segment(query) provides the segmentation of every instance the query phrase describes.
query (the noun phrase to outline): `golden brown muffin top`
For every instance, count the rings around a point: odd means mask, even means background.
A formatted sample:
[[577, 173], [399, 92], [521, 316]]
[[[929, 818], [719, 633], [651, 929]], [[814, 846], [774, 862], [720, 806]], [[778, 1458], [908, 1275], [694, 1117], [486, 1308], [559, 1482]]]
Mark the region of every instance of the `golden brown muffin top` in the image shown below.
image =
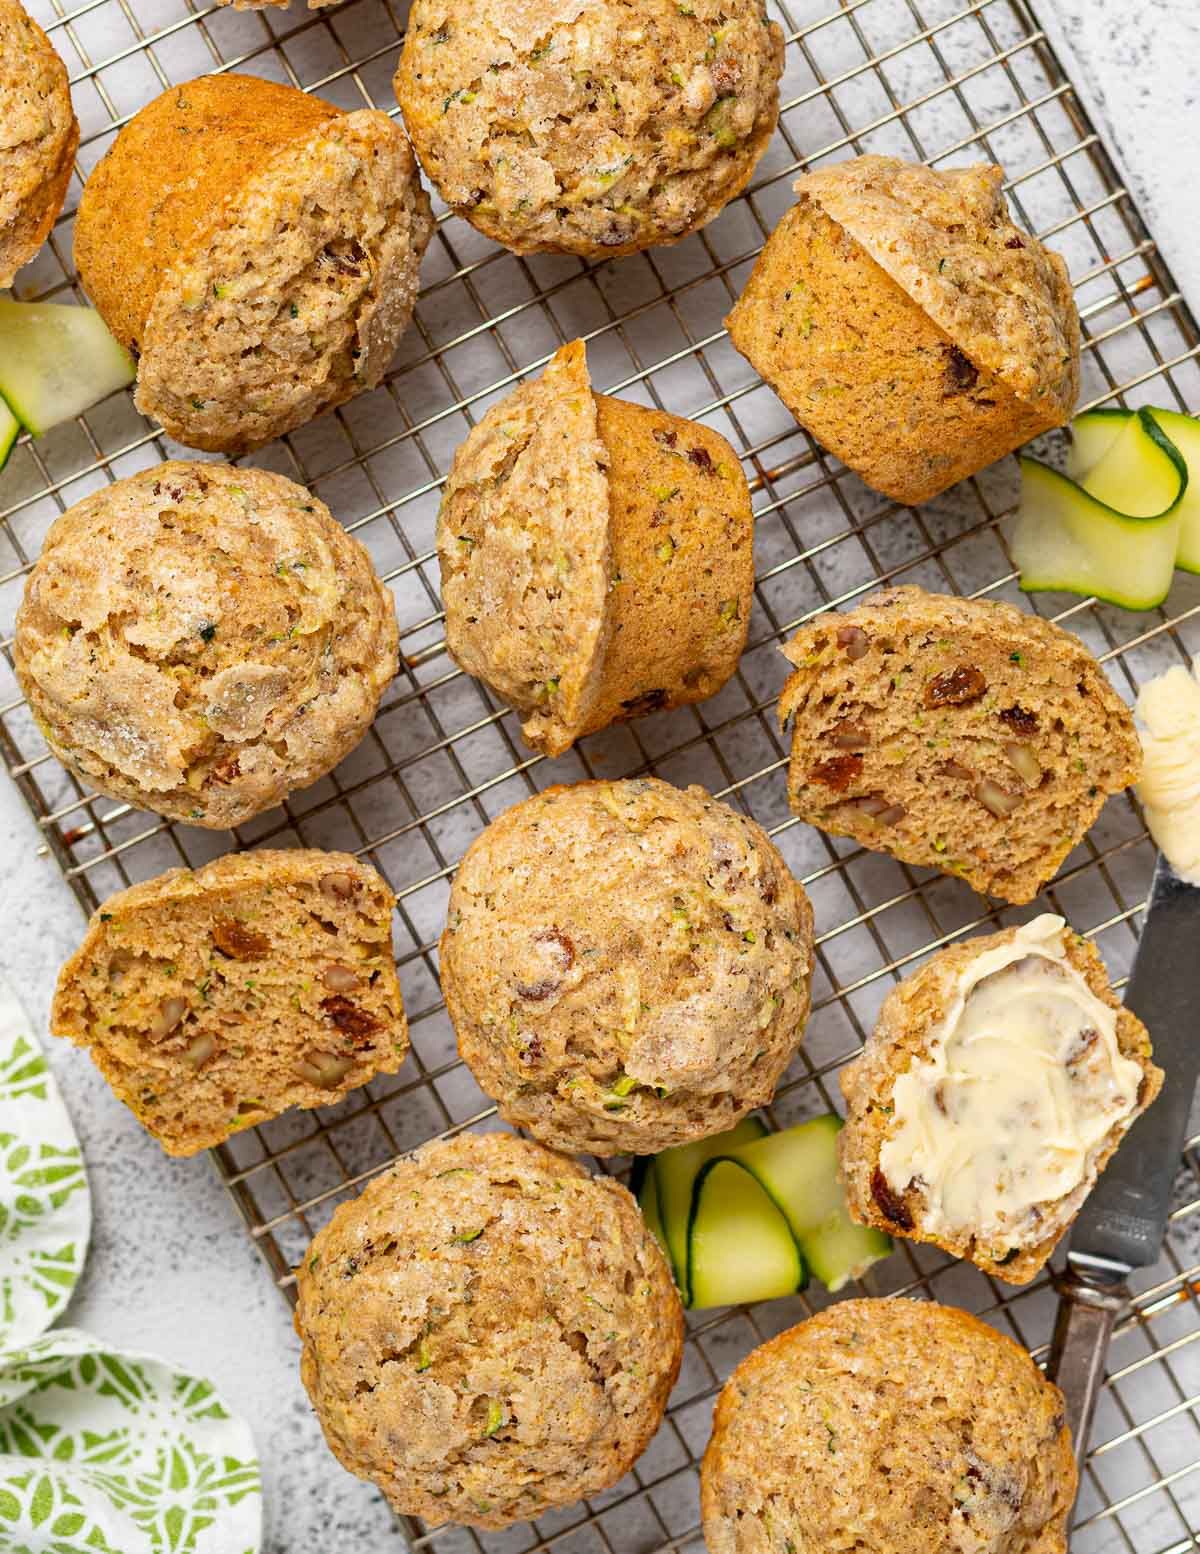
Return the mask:
[[599, 256], [617, 255], [679, 238], [713, 216], [745, 184], [776, 123], [783, 34], [757, 0], [415, 0], [396, 81], [397, 98], [425, 169], [451, 204], [483, 231], [520, 253], [547, 249]]
[[26, 208], [49, 184], [65, 181], [78, 139], [78, 130], [72, 106], [66, 68], [45, 34], [16, 0], [0, 0], [0, 288], [11, 283], [12, 272], [33, 255], [26, 251], [39, 223], [27, 229]]

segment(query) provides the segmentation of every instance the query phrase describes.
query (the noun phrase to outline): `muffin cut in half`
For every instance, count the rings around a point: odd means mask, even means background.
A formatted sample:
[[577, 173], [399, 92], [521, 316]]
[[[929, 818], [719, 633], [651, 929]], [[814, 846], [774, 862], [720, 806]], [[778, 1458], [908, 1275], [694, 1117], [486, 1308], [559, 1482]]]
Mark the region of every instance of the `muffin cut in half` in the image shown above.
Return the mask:
[[415, 304], [419, 265], [433, 228], [431, 212], [406, 136], [382, 111], [347, 112], [291, 87], [237, 74], [220, 74], [169, 88], [128, 122], [86, 183], [75, 232], [75, 255], [82, 283], [116, 338], [138, 358], [137, 406], [187, 446], [236, 454], [256, 448], [380, 382]]
[[56, 520], [28, 580], [16, 621], [14, 662], [20, 684], [53, 752], [85, 782], [114, 797], [200, 827], [234, 827], [329, 772], [364, 735], [397, 665], [398, 635], [392, 593], [378, 580], [366, 551], [306, 489], [277, 474], [214, 463], [169, 462], [98, 490]]
[[838, 1145], [849, 1207], [858, 1221], [940, 1247], [1009, 1282], [1024, 1283], [1041, 1270], [1129, 1127], [1158, 1094], [1164, 1076], [1151, 1060], [1150, 1038], [1142, 1022], [1116, 999], [1097, 950], [1047, 913], [1018, 928], [944, 948], [888, 995], [864, 1051], [839, 1076], [849, 1111]]
[[753, 524], [748, 487], [737, 456], [720, 433], [664, 412], [592, 393], [582, 340], [559, 349], [540, 378], [519, 388], [487, 413], [455, 455], [438, 519], [438, 542], [448, 650], [458, 663], [516, 709], [528, 744], [555, 757], [584, 735], [637, 715], [696, 702], [714, 694], [733, 674], [745, 642], [753, 591]]
[[455, 873], [440, 950], [442, 987], [464, 1060], [504, 1117], [553, 1147], [600, 1155], [645, 1154], [727, 1130], [753, 1108], [769, 1101], [800, 1040], [807, 1016], [813, 955], [812, 914], [806, 895], [761, 827], [694, 786], [684, 791], [654, 778], [553, 787], [505, 812], [474, 841]]
[[1080, 327], [1065, 261], [1012, 223], [1002, 191], [1002, 169], [986, 165], [938, 171], [885, 156], [862, 156], [808, 173], [794, 184], [800, 200], [773, 232], [727, 322], [731, 339], [808, 431], [872, 487], [902, 504], [919, 504], [1070, 417], [1078, 396]]
[[1132, 717], [1083, 643], [1062, 628], [1005, 603], [942, 596], [909, 585], [876, 592], [851, 612], [819, 614], [782, 651], [796, 668], [780, 695], [779, 721], [794, 720], [789, 776], [791, 808], [808, 822], [901, 860], [958, 875], [975, 889], [1017, 904], [1031, 900], [1088, 830], [1108, 797], [1137, 781], [1142, 757]]
[[535, 4], [527, 0], [415, 0], [395, 81], [396, 94], [422, 164], [448, 204], [488, 236], [519, 253], [551, 251], [604, 259], [679, 240], [711, 220], [747, 183], [777, 124], [784, 49], [781, 28], [768, 18], [764, 0], [573, 0]]
[[113, 895], [92, 916], [82, 945], [61, 970], [51, 1012], [52, 1031], [87, 1049], [114, 1091], [170, 1155], [189, 1156], [294, 1106], [306, 1108], [330, 1104], [382, 1072], [397, 1072], [408, 1049], [407, 1029], [391, 943], [392, 892], [376, 871], [350, 855], [318, 850], [264, 850], [224, 856], [196, 870], [176, 869]]
[[1078, 1479], [1062, 1396], [1017, 1344], [974, 1316], [955, 1308], [905, 1298], [839, 1302], [755, 1349], [736, 1368], [720, 1394], [700, 1477], [704, 1537], [710, 1554], [762, 1554], [852, 1550], [863, 1554], [1066, 1554], [1068, 1519]]
[[17, 271], [39, 251], [64, 203], [79, 139], [79, 129], [72, 104], [66, 67], [44, 32], [16, 0], [0, 0], [0, 290], [12, 285]]
[[349, 1471], [376, 1483], [395, 1510], [437, 1524], [447, 1521], [497, 1529], [608, 1489], [626, 1473], [659, 1427], [681, 1360], [684, 1318], [669, 1270], [630, 1193], [613, 1179], [591, 1176], [578, 1164], [509, 1134], [465, 1135], [428, 1144], [373, 1181], [316, 1236], [297, 1271], [296, 1329], [302, 1340], [301, 1375], [332, 1451]]

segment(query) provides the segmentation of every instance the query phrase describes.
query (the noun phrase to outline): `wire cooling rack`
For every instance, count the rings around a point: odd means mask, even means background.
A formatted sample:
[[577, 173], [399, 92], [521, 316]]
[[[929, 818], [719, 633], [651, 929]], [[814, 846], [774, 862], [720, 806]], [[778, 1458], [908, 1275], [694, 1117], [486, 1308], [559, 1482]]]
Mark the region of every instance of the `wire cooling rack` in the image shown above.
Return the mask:
[[[0, 481], [0, 743], [51, 852], [86, 909], [129, 881], [256, 842], [342, 847], [364, 852], [398, 891], [395, 939], [414, 1046], [406, 1068], [320, 1113], [289, 1114], [215, 1151], [216, 1166], [282, 1292], [291, 1295], [291, 1267], [331, 1210], [397, 1154], [438, 1133], [497, 1123], [457, 1054], [438, 990], [435, 953], [453, 863], [492, 816], [549, 782], [653, 770], [676, 783], [698, 781], [765, 824], [812, 896], [819, 932], [812, 1021], [772, 1111], [779, 1125], [837, 1106], [836, 1070], [857, 1051], [887, 990], [937, 944], [1026, 916], [990, 906], [957, 882], [903, 867], [790, 820], [774, 705], [785, 667], [776, 647], [802, 620], [895, 577], [945, 591], [1020, 601], [1006, 539], [1017, 487], [1010, 459], [915, 513], [888, 505], [811, 442], [730, 346], [721, 322], [804, 166], [867, 150], [945, 163], [991, 158], [1003, 165], [1018, 218], [1068, 256], [1084, 323], [1084, 401], [1200, 408], [1200, 345], [1193, 321], [1029, 8], [1018, 0], [771, 0], [788, 38], [781, 125], [745, 196], [684, 244], [605, 265], [501, 252], [455, 218], [440, 220], [415, 318], [385, 385], [266, 450], [258, 460], [311, 485], [368, 548], [396, 595], [405, 660], [369, 736], [333, 776], [230, 837], [171, 825], [83, 791], [48, 755], [10, 672], [12, 620], [26, 573], [55, 514], [92, 488], [176, 453], [121, 395], [35, 444], [24, 439]], [[756, 500], [756, 597], [747, 650], [734, 681], [707, 703], [606, 731], [555, 763], [523, 748], [513, 718], [446, 658], [432, 544], [439, 488], [454, 449], [485, 409], [566, 340], [585, 335], [596, 386], [709, 422], [740, 449]], [[232, 67], [318, 91], [345, 107], [394, 106], [391, 84], [404, 18], [381, 0], [354, 0], [331, 12], [238, 13], [184, 0], [42, 0], [37, 13], [68, 62], [83, 133], [78, 170], [85, 175], [126, 119], [167, 84]], [[1175, 1554], [1200, 1542], [1200, 1135], [1185, 1150], [1168, 1244], [1119, 1323], [1095, 1427], [1073, 1548]], [[697, 1473], [716, 1387], [739, 1357], [825, 1299], [813, 1294], [744, 1310], [696, 1314], [666, 1424], [632, 1473], [605, 1496], [498, 1535], [404, 1524], [408, 1541], [449, 1554], [638, 1554], [699, 1548]], [[1096, 940], [1118, 981], [1128, 970], [1153, 859], [1135, 800], [1112, 801], [1044, 901]], [[1136, 615], [1065, 597], [1035, 600], [1089, 643], [1127, 699], [1142, 679], [1200, 649], [1200, 581], [1182, 579], [1163, 609]], [[871, 1293], [917, 1292], [976, 1310], [1044, 1358], [1055, 1302], [1048, 1277], [1016, 1292], [936, 1252], [906, 1246], [867, 1277]], [[21, 295], [78, 296], [69, 258], [77, 182], [47, 250], [21, 277]]]

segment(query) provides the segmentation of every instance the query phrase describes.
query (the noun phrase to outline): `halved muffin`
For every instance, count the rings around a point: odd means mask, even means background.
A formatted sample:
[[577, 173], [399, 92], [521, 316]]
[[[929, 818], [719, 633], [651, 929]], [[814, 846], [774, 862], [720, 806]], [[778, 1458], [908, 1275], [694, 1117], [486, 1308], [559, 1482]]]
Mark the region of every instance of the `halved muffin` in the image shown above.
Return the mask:
[[1011, 221], [1002, 190], [1003, 170], [989, 165], [938, 170], [883, 156], [863, 156], [820, 168], [796, 181], [799, 202], [774, 230], [727, 322], [731, 339], [814, 437], [876, 489], [906, 505], [922, 502], [1036, 436], [1069, 420], [1078, 395], [1080, 330], [1066, 263]]
[[528, 744], [557, 756], [586, 734], [639, 714], [699, 701], [715, 693], [732, 676], [745, 642], [753, 590], [752, 514], [748, 487], [736, 454], [720, 433], [670, 414], [593, 393], [582, 340], [559, 349], [540, 378], [519, 388], [488, 412], [455, 455], [439, 516], [438, 544], [448, 648], [455, 660], [518, 710]]
[[329, 1104], [381, 1073], [397, 1072], [408, 1049], [407, 1029], [391, 943], [392, 892], [374, 869], [348, 854], [318, 850], [264, 850], [223, 856], [196, 870], [176, 869], [111, 896], [91, 918], [83, 943], [61, 970], [50, 1016], [53, 1033], [87, 1049], [116, 1094], [170, 1155], [189, 1156], [294, 1106], [309, 1108]]
[[1130, 1126], [1155, 1098], [1162, 1083], [1145, 1026], [1114, 996], [1100, 954], [1056, 916], [1045, 914], [1020, 927], [944, 948], [890, 993], [863, 1052], [839, 1076], [849, 1110], [838, 1144], [849, 1207], [857, 1220], [914, 1240], [931, 1242], [1008, 1282], [1024, 1283], [1040, 1271]]
[[128, 122], [88, 180], [80, 206], [74, 245], [81, 281], [116, 338], [138, 358], [137, 407], [190, 447], [234, 453], [252, 450], [380, 382], [414, 307], [420, 261], [432, 231], [431, 211], [406, 137], [384, 112], [347, 112], [287, 85], [222, 73], [169, 88]]
[[1142, 757], [1131, 714], [1082, 642], [1060, 627], [1005, 603], [944, 596], [907, 586], [878, 591], [850, 612], [819, 614], [782, 650], [796, 670], [783, 688], [779, 708], [781, 725], [794, 719], [788, 789], [793, 810], [814, 825], [900, 859], [958, 875], [977, 890], [1019, 904], [1032, 898], [1091, 826], [1108, 796], [1137, 781]]

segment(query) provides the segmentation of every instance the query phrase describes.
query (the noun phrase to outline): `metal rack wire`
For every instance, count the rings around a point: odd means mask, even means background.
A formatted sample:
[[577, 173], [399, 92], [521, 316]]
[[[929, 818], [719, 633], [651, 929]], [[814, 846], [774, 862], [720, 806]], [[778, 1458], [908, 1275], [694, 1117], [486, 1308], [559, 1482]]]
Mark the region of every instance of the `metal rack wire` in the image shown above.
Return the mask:
[[[782, 1124], [836, 1105], [836, 1069], [855, 1053], [889, 987], [939, 943], [1016, 918], [958, 883], [907, 868], [800, 825], [787, 816], [783, 746], [772, 712], [784, 668], [775, 648], [802, 619], [896, 577], [945, 591], [1019, 599], [1005, 539], [1016, 491], [1010, 459], [915, 513], [886, 504], [810, 441], [729, 345], [721, 322], [803, 167], [868, 149], [941, 162], [1000, 161], [1018, 217], [1069, 257], [1084, 324], [1084, 400], [1200, 408], [1200, 335], [1027, 4], [1008, 0], [771, 0], [789, 39], [780, 128], [747, 193], [695, 238], [603, 267], [546, 255], [519, 260], [444, 215], [428, 257], [416, 317], [384, 386], [265, 451], [259, 461], [311, 485], [367, 547], [396, 594], [405, 660], [368, 739], [331, 777], [230, 837], [174, 826], [86, 792], [51, 759], [11, 675], [11, 626], [25, 575], [54, 516], [91, 488], [175, 453], [122, 395], [37, 443], [22, 440], [0, 482], [0, 747], [53, 855], [84, 907], [163, 868], [262, 842], [346, 847], [367, 854], [399, 893], [395, 941], [414, 1042], [406, 1068], [321, 1113], [284, 1116], [215, 1152], [217, 1169], [282, 1292], [310, 1235], [364, 1179], [428, 1136], [492, 1122], [488, 1103], [460, 1064], [438, 992], [435, 951], [452, 866], [472, 837], [502, 808], [551, 781], [653, 770], [675, 782], [698, 781], [765, 824], [812, 895], [819, 929], [813, 1020], [772, 1111]], [[444, 654], [432, 537], [441, 480], [458, 441], [493, 401], [573, 336], [585, 335], [597, 385], [716, 425], [741, 452], [756, 500], [756, 598], [748, 647], [735, 680], [710, 702], [592, 736], [571, 757], [548, 763], [521, 746], [514, 720]], [[349, 106], [395, 107], [390, 87], [403, 21], [388, 0], [352, 0], [332, 12], [238, 13], [191, 0], [43, 0], [38, 14], [71, 67], [86, 174], [128, 116], [168, 83], [230, 67], [283, 79]], [[1118, 1326], [1085, 1479], [1075, 1550], [1175, 1554], [1200, 1543], [1200, 1134], [1184, 1152], [1169, 1242]], [[410, 1543], [448, 1551], [637, 1554], [699, 1547], [696, 1465], [718, 1382], [749, 1348], [821, 1302], [815, 1295], [695, 1318], [667, 1422], [632, 1474], [606, 1496], [501, 1535], [405, 1526]], [[1046, 896], [1098, 944], [1118, 979], [1128, 970], [1153, 856], [1135, 800], [1113, 801]], [[1077, 599], [1036, 601], [1086, 639], [1127, 698], [1143, 678], [1200, 648], [1200, 584], [1183, 580], [1164, 608], [1136, 616]], [[1043, 1357], [1055, 1303], [1048, 1278], [1015, 1292], [937, 1253], [906, 1247], [867, 1277], [872, 1293], [919, 1292], [978, 1311]], [[76, 284], [68, 257], [77, 183], [49, 247], [21, 279], [22, 295], [66, 296]]]

